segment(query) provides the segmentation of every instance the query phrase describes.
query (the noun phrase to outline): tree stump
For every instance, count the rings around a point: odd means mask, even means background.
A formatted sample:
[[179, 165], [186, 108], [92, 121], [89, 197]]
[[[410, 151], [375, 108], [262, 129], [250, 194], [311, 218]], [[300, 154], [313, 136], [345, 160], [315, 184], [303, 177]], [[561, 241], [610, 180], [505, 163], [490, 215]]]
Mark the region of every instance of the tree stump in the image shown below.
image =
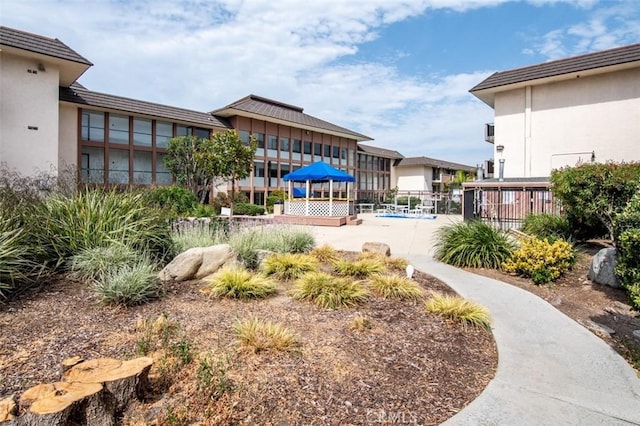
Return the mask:
[[75, 357], [68, 358], [62, 361], [61, 363], [61, 367], [60, 374], [62, 375], [68, 370], [74, 366], [84, 361], [84, 359], [79, 356], [73, 356]]
[[[13, 395], [1, 400], [0, 401], [0, 423], [12, 421], [15, 417], [14, 414], [16, 414], [16, 405], [15, 400]], [[9, 423], [5, 423], [8, 425]]]

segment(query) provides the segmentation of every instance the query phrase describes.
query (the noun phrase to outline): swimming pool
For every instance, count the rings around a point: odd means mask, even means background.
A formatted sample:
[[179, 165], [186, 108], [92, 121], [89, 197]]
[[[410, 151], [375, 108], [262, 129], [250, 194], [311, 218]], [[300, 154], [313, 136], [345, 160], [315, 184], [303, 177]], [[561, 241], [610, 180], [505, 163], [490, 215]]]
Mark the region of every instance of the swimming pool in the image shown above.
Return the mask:
[[376, 214], [375, 217], [387, 218], [391, 218], [414, 219], [426, 219], [433, 220], [437, 218], [437, 215], [433, 214], [420, 214], [398, 213], [384, 213], [382, 214]]

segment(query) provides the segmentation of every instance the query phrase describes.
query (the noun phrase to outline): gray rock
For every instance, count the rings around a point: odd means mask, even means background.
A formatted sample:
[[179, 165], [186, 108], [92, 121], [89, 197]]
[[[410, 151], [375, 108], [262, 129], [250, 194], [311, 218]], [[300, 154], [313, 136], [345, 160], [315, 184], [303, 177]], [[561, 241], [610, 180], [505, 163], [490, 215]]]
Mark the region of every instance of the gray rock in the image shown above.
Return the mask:
[[593, 258], [588, 274], [589, 279], [594, 282], [615, 288], [619, 288], [620, 286], [615, 275], [616, 257], [616, 252], [615, 248], [604, 248], [597, 253]]
[[189, 249], [175, 257], [159, 274], [160, 281], [182, 281], [206, 277], [212, 274], [222, 267], [236, 260], [236, 255], [232, 248], [227, 244], [223, 244], [206, 247], [197, 247]]
[[385, 256], [390, 256], [391, 254], [390, 246], [388, 244], [377, 242], [364, 242], [362, 248], [362, 252], [369, 252], [378, 253]]
[[640, 339], [640, 330], [635, 330], [632, 332], [634, 336], [635, 337], [638, 339]]
[[609, 338], [611, 335], [616, 333], [616, 331], [602, 324], [597, 323], [590, 320], [578, 321], [588, 329], [595, 333], [599, 335], [604, 335]]
[[550, 304], [554, 306], [558, 306], [562, 304], [562, 299], [560, 296], [556, 296], [550, 300]]
[[273, 254], [273, 252], [268, 250], [259, 249], [257, 250], [256, 251], [256, 262], [259, 267], [261, 267], [269, 255]]

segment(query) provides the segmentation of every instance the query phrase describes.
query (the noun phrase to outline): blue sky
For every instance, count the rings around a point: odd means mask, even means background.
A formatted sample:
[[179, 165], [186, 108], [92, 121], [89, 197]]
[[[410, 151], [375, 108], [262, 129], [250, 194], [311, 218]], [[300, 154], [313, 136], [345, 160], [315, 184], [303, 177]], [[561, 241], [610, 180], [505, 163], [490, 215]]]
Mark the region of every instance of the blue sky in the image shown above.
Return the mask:
[[208, 112], [252, 93], [303, 107], [305, 112], [373, 137], [372, 145], [398, 150], [406, 156], [425, 156], [472, 165], [492, 157], [492, 146], [483, 141], [483, 124], [492, 121], [493, 110], [467, 92], [491, 73], [569, 56], [640, 42], [640, 0], [414, 0], [188, 0], [87, 1], [77, 0], [0, 0], [0, 24], [60, 39], [95, 64], [79, 81], [91, 90]]

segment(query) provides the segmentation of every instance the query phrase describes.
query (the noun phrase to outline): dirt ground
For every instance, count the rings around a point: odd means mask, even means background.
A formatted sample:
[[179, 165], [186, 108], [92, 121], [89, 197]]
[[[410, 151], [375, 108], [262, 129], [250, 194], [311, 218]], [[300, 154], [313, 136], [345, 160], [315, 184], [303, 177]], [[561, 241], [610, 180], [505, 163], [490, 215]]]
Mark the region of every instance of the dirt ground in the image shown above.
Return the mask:
[[545, 285], [536, 285], [530, 280], [506, 274], [496, 270], [470, 269], [471, 272], [497, 279], [519, 287], [537, 295], [550, 303], [566, 315], [588, 328], [622, 355], [640, 373], [640, 340], [632, 334], [634, 330], [640, 330], [640, 322], [639, 313], [632, 310], [628, 302], [628, 297], [623, 289], [616, 289], [591, 282], [587, 277], [592, 257], [603, 246], [592, 244], [580, 246], [577, 263], [572, 270], [562, 276], [555, 282]]
[[[373, 296], [357, 308], [326, 310], [290, 298], [286, 293], [289, 283], [281, 283], [277, 296], [261, 301], [210, 300], [201, 291], [202, 283], [190, 282], [168, 285], [164, 298], [133, 308], [100, 306], [88, 285], [59, 276], [35, 290], [21, 295], [18, 299], [0, 306], [0, 398], [22, 392], [34, 384], [58, 380], [60, 361], [78, 355], [87, 359], [102, 357], [131, 358], [144, 351], [156, 360], [150, 376], [155, 387], [148, 399], [124, 415], [122, 424], [328, 424], [337, 425], [400, 422], [418, 424], [438, 424], [452, 416], [478, 396], [495, 374], [497, 354], [492, 335], [488, 332], [462, 326], [426, 312], [422, 302], [398, 302]], [[301, 344], [300, 351], [292, 353], [272, 352], [251, 353], [240, 349], [232, 330], [237, 320], [257, 318], [281, 323], [295, 332]], [[427, 291], [451, 291], [443, 283], [419, 271], [414, 278]], [[162, 337], [150, 334], [150, 327], [162, 315], [172, 324], [172, 333]], [[354, 317], [363, 317], [370, 321], [371, 329], [360, 331], [352, 329]], [[186, 360], [185, 353], [191, 354], [193, 360]]]

